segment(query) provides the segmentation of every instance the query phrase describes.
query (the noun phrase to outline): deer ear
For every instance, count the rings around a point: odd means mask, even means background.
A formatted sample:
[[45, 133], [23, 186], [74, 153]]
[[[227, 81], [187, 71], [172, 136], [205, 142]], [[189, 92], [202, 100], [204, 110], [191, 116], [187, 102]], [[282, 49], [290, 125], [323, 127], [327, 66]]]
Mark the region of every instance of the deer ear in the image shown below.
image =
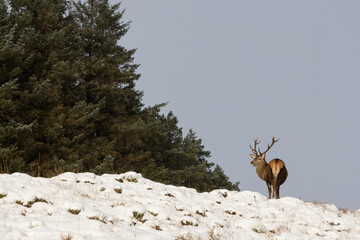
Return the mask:
[[262, 159], [265, 159], [265, 154], [264, 152], [261, 156]]
[[250, 154], [251, 158], [254, 159], [256, 158], [256, 156], [252, 154]]

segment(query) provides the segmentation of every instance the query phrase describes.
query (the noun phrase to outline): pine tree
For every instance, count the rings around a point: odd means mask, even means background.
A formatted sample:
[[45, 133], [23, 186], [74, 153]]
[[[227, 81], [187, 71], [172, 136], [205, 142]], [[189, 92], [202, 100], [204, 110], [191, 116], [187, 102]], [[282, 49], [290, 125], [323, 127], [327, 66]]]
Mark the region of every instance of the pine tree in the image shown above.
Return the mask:
[[165, 103], [145, 108], [141, 102], [142, 92], [135, 89], [135, 84], [141, 75], [136, 72], [138, 65], [133, 63], [135, 50], [128, 50], [118, 44], [129, 29], [129, 22], [122, 22], [124, 11], [119, 11], [120, 3], [112, 6], [107, 1], [93, 0], [71, 2], [64, 0], [28, 0], [6, 1], [1, 0], [0, 6], [0, 172], [23, 171], [36, 176], [52, 176], [66, 171], [79, 172], [90, 171], [98, 174], [107, 173], [118, 173], [130, 170], [140, 172], [146, 177], [161, 182], [195, 188], [200, 191], [208, 191], [220, 187], [236, 190], [238, 183], [232, 184], [219, 166], [212, 169], [214, 164], [208, 161], [211, 153], [206, 150], [201, 141], [191, 129], [184, 137], [182, 128], [178, 126], [178, 118], [171, 112], [165, 115], [160, 113]]
[[225, 189], [238, 191], [240, 190], [238, 184], [239, 186], [239, 182], [234, 183], [234, 184], [229, 181], [229, 177], [225, 175], [225, 174], [222, 168], [218, 165], [216, 165], [213, 171], [210, 172], [211, 179], [214, 185], [214, 188], [217, 189]]
[[63, 133], [62, 120], [63, 107], [60, 100], [62, 92], [61, 85], [62, 78], [57, 77], [59, 68], [64, 62], [66, 53], [64, 49], [66, 36], [68, 36], [67, 27], [68, 16], [66, 14], [67, 1], [56, 0], [46, 1], [35, 0], [19, 1], [10, 1], [10, 6], [5, 23], [1, 29], [4, 33], [1, 41], [6, 43], [1, 45], [0, 64], [1, 68], [0, 81], [3, 87], [3, 94], [8, 95], [1, 100], [12, 101], [12, 108], [4, 107], [12, 112], [6, 112], [0, 124], [4, 126], [11, 124], [13, 129], [19, 129], [19, 134], [13, 134], [11, 138], [5, 137], [2, 146], [16, 146], [18, 156], [20, 156], [28, 167], [28, 173], [45, 176], [51, 174], [53, 160], [57, 158], [57, 152], [61, 145]]
[[98, 105], [99, 116], [91, 120], [91, 135], [85, 137], [88, 139], [87, 146], [88, 150], [97, 149], [90, 158], [84, 161], [85, 170], [90, 171], [94, 171], [97, 165], [102, 164], [106, 159], [113, 158], [112, 164], [118, 167], [120, 163], [131, 161], [136, 161], [139, 156], [134, 155], [134, 149], [138, 144], [137, 139], [133, 139], [129, 132], [133, 131], [130, 126], [134, 127], [134, 123], [138, 121], [138, 115], [142, 107], [141, 100], [142, 93], [134, 89], [135, 81], [141, 76], [136, 73], [137, 65], [133, 63], [133, 55], [136, 50], [127, 50], [116, 43], [127, 33], [129, 23], [120, 22], [124, 12], [119, 10], [120, 3], [110, 7], [108, 1], [93, 0], [89, 0], [84, 2], [79, 1], [74, 4], [74, 14], [76, 23], [79, 27], [80, 59], [82, 71], [78, 78], [76, 88], [82, 103], [86, 105]]

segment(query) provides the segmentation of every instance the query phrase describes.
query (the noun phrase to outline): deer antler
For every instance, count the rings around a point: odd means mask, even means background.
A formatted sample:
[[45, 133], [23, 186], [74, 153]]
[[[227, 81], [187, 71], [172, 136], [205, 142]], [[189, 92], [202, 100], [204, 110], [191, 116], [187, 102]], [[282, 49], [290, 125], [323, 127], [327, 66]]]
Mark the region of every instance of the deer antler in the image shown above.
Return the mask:
[[272, 143], [269, 145], [268, 143], [268, 147], [266, 151], [262, 152], [261, 152], [259, 147], [259, 155], [262, 155], [269, 151], [271, 147], [272, 147], [274, 143], [279, 141], [280, 139], [280, 138], [276, 140], [275, 141], [275, 137], [272, 138]]
[[[257, 140], [259, 139], [254, 139], [254, 148], [251, 147], [251, 145], [249, 145], [250, 148], [253, 153], [257, 156], [261, 155], [260, 154], [259, 155], [256, 149], [256, 146], [261, 142]], [[259, 151], [260, 153], [260, 148]]]

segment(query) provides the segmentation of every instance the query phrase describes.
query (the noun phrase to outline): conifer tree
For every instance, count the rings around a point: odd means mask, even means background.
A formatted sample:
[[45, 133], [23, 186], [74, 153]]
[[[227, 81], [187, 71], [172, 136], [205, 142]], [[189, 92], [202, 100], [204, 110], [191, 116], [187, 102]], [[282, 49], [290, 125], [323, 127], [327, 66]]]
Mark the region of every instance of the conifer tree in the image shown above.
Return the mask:
[[[127, 50], [116, 43], [127, 33], [129, 24], [121, 21], [124, 12], [119, 10], [120, 4], [110, 6], [107, 0], [88, 0], [74, 3], [74, 13], [76, 24], [80, 27], [78, 32], [80, 47], [80, 60], [82, 70], [78, 78], [75, 89], [79, 93], [78, 97], [84, 105], [97, 105], [98, 116], [91, 118], [91, 131], [87, 131], [87, 148], [91, 151], [95, 150], [88, 159], [84, 160], [85, 170], [89, 171], [100, 170], [99, 166], [108, 166], [108, 170], [120, 164], [125, 164], [129, 162], [136, 161], [139, 156], [134, 152], [134, 148], [139, 144], [136, 139], [132, 139], [131, 133], [134, 129], [128, 129], [139, 119], [138, 115], [142, 107], [141, 100], [142, 93], [135, 89], [135, 81], [141, 76], [135, 72], [139, 65], [133, 64], [133, 55], [135, 50]], [[84, 126], [82, 123], [79, 127]]]
[[[11, 1], [11, 10], [7, 11], [6, 18], [1, 20], [5, 24], [0, 28], [3, 33], [1, 38], [0, 63], [1, 69], [0, 80], [2, 96], [1, 101], [2, 103], [6, 102], [10, 105], [2, 107], [4, 113], [1, 121], [1, 125], [5, 130], [5, 132], [10, 131], [11, 136], [4, 134], [2, 137], [2, 145], [6, 149], [18, 149], [16, 156], [27, 164], [33, 167], [33, 171], [40, 175], [41, 174], [38, 167], [43, 156], [47, 159], [51, 151], [49, 145], [52, 140], [53, 124], [49, 115], [57, 110], [59, 88], [58, 83], [50, 77], [51, 70], [51, 65], [46, 63], [50, 60], [49, 56], [55, 49], [56, 43], [55, 36], [59, 27], [56, 23], [59, 17], [62, 18], [64, 9], [62, 5], [59, 1], [52, 1], [49, 6], [42, 1]], [[4, 0], [1, 5], [2, 17], [4, 13]], [[45, 124], [48, 127], [38, 127]], [[11, 131], [17, 132], [12, 134]]]
[[229, 177], [225, 175], [225, 174], [222, 168], [217, 164], [214, 169], [210, 172], [210, 176], [214, 186], [212, 186], [216, 189], [225, 189], [239, 191], [239, 182], [231, 183], [231, 181], [229, 181]]
[[232, 184], [221, 168], [209, 162], [210, 152], [206, 150], [201, 141], [191, 129], [184, 137], [176, 116], [171, 112], [165, 115], [160, 113], [165, 103], [145, 108], [141, 102], [142, 92], [135, 89], [135, 84], [140, 75], [136, 72], [138, 65], [134, 63], [133, 57], [135, 50], [128, 50], [118, 44], [129, 28], [129, 22], [122, 22], [124, 11], [119, 10], [120, 4], [110, 5], [107, 0], [89, 0], [73, 2], [66, 0], [24, 0], [8, 1], [0, 0], [0, 173], [5, 172], [23, 171], [36, 176], [52, 176], [66, 171], [79, 172], [90, 171], [98, 174], [107, 173], [118, 173], [131, 170], [142, 173], [145, 177], [161, 182], [192, 187], [200, 191], [208, 191], [220, 187], [236, 190], [238, 183]]

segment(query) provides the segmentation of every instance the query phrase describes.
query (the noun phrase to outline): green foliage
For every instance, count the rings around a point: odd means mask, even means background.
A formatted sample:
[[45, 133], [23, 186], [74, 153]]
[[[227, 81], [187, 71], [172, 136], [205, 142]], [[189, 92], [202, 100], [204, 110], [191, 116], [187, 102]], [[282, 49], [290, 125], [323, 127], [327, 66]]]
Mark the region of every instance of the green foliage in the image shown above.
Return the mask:
[[138, 172], [151, 179], [166, 183], [196, 188], [200, 191], [207, 191], [218, 188], [238, 189], [237, 184], [233, 185], [219, 166], [213, 167], [213, 163], [209, 163], [210, 152], [206, 151], [201, 141], [191, 129], [184, 137], [182, 128], [178, 127], [178, 121], [172, 112], [165, 115], [160, 113], [164, 104], [144, 108], [141, 99], [143, 93], [135, 89], [135, 82], [141, 77], [136, 71], [138, 67], [133, 58], [135, 50], [128, 50], [118, 44], [129, 29], [129, 23], [122, 21], [124, 11], [119, 10], [120, 4], [110, 5], [107, 0], [68, 1], [64, 0], [20, 0], [16, 1], [0, 1], [0, 173], [22, 171], [37, 176], [52, 176], [66, 171], [79, 172], [90, 171], [98, 174], [107, 173], [118, 173], [132, 170]]
[[211, 171], [210, 175], [213, 182], [215, 186], [215, 188], [220, 189], [225, 189], [238, 191], [240, 190], [238, 184], [239, 186], [239, 182], [235, 182], [234, 184], [229, 181], [229, 177], [225, 175], [222, 168], [218, 165], [217, 164], [213, 171]]

